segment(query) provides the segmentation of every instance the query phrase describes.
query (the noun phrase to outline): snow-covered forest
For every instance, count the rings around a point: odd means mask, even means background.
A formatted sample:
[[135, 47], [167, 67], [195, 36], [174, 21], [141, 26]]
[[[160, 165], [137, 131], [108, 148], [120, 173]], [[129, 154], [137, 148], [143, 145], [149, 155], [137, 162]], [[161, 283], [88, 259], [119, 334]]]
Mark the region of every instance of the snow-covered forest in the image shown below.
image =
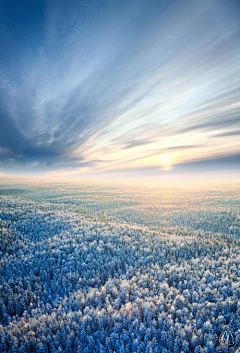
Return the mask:
[[[227, 184], [197, 184], [191, 187], [161, 186], [157, 188], [104, 186], [52, 184], [0, 184], [0, 352], [49, 352], [118, 353], [217, 352], [219, 348], [219, 335], [229, 327], [234, 333], [237, 341], [240, 337], [240, 207], [239, 186], [234, 182]], [[235, 350], [240, 349], [238, 340]]]

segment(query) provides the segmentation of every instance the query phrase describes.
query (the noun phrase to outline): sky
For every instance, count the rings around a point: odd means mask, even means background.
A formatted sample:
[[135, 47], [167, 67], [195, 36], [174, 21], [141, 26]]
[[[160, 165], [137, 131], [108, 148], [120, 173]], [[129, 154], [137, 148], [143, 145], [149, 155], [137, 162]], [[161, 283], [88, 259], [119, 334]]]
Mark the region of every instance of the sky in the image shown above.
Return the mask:
[[57, 178], [105, 177], [140, 178], [211, 173], [240, 176], [240, 2], [236, 0], [91, 0], [8, 1], [0, 1], [0, 175], [33, 175]]

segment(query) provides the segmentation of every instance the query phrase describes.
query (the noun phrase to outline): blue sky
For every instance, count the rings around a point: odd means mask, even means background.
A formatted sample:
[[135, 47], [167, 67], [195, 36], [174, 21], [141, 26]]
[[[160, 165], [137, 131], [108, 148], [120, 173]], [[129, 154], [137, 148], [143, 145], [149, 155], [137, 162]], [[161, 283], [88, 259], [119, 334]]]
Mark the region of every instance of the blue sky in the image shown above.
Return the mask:
[[117, 176], [153, 176], [204, 171], [239, 170], [240, 100], [240, 3], [234, 0], [218, 1], [153, 1], [149, 0], [115, 1], [16, 1], [8, 0], [0, 3], [0, 23], [1, 27], [0, 48], [0, 172], [4, 175], [33, 174], [57, 177], [74, 177], [106, 175]]

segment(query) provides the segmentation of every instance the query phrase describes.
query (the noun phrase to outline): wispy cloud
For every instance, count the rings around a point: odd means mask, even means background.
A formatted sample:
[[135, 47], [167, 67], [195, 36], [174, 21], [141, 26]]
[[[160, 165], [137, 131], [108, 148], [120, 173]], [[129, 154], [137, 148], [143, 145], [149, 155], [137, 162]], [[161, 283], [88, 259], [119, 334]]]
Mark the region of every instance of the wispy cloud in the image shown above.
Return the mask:
[[[203, 1], [152, 1], [90, 1], [86, 2], [74, 1], [70, 3], [62, 0], [42, 2], [34, 6], [29, 0], [18, 10], [19, 15], [15, 17], [13, 8], [9, 4], [1, 10], [1, 21], [4, 35], [0, 43], [5, 54], [0, 59], [0, 152], [0, 166], [2, 170], [63, 170], [80, 171], [87, 167], [91, 170], [109, 170], [118, 164], [125, 168], [133, 157], [128, 154], [134, 150], [134, 159], [150, 167], [158, 164], [158, 156], [167, 152], [173, 155], [172, 160], [184, 162], [195, 158], [216, 157], [227, 153], [231, 155], [238, 152], [237, 133], [230, 133], [229, 128], [239, 131], [240, 125], [239, 117], [240, 107], [239, 97], [240, 89], [239, 75], [240, 71], [239, 54], [240, 25], [238, 19], [239, 3], [224, 1], [215, 2]], [[211, 139], [214, 135], [219, 141]]]
[[122, 148], [124, 149], [128, 149], [143, 145], [145, 145], [153, 142], [154, 141], [144, 140], [132, 140], [128, 141], [125, 145], [124, 144]]
[[235, 131], [225, 131], [221, 133], [213, 135], [213, 137], [224, 137], [233, 136], [238, 135], [236, 136], [240, 135], [240, 130], [235, 130], [237, 131], [233, 130]]

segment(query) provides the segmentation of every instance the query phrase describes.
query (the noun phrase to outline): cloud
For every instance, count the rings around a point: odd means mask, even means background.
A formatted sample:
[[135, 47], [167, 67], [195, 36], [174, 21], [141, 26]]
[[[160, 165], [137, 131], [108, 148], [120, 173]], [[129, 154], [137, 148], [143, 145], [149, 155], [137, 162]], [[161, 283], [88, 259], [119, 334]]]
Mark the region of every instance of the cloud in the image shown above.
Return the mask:
[[178, 131], [182, 133], [195, 130], [207, 130], [212, 131], [216, 129], [226, 128], [230, 126], [239, 126], [239, 120], [240, 108], [237, 108], [227, 112], [210, 114], [208, 116], [206, 113], [204, 118], [198, 119], [200, 121], [199, 124], [193, 124], [183, 128]]
[[152, 143], [152, 141], [142, 140], [131, 140], [127, 142], [122, 148], [124, 149], [128, 149], [133, 148], [135, 147], [144, 145]]
[[200, 145], [180, 145], [178, 146], [174, 146], [166, 148], [164, 149], [166, 150], [170, 150], [168, 151], [173, 150], [183, 150], [190, 149], [202, 146]]
[[[176, 151], [180, 149], [200, 148], [207, 145], [207, 132], [223, 138], [228, 137], [229, 127], [239, 129], [239, 100], [240, 85], [237, 79], [240, 68], [238, 59], [240, 52], [238, 44], [240, 27], [237, 16], [238, 3], [198, 1], [167, 2], [161, 1], [98, 1], [68, 2], [59, 0], [34, 3], [27, 1], [17, 8], [18, 16], [14, 15], [10, 3], [0, 10], [0, 16], [4, 36], [0, 40], [0, 44], [5, 54], [0, 60], [0, 152], [0, 166], [6, 170], [39, 168], [39, 170], [80, 169], [84, 167], [104, 169], [109, 163], [128, 160], [128, 150], [133, 148], [136, 158], [163, 150]], [[199, 141], [192, 141], [194, 132], [199, 134]], [[183, 133], [186, 141], [178, 141]]]
[[240, 135], [240, 130], [235, 130], [237, 131], [228, 131], [213, 135], [211, 136], [214, 137], [226, 137], [231, 136]]
[[236, 154], [236, 155], [229, 156], [216, 158], [211, 158], [195, 160], [191, 161], [192, 162], [178, 164], [175, 166], [176, 172], [178, 168], [184, 171], [193, 171], [197, 170], [198, 171], [202, 170], [213, 171], [226, 170], [231, 169], [231, 170], [235, 169], [239, 169], [240, 161], [240, 154]]
[[239, 170], [240, 156], [239, 154], [225, 157], [213, 158], [193, 160], [193, 161], [185, 163], [180, 163], [176, 164], [173, 168], [168, 170], [164, 169], [160, 166], [151, 166], [132, 168], [118, 168], [109, 170], [104, 172], [105, 174], [128, 175], [135, 175], [136, 177], [147, 176], [155, 176], [155, 177], [163, 175], [165, 177], [178, 174], [183, 174], [191, 172], [197, 173], [206, 172], [211, 172], [228, 171]]

